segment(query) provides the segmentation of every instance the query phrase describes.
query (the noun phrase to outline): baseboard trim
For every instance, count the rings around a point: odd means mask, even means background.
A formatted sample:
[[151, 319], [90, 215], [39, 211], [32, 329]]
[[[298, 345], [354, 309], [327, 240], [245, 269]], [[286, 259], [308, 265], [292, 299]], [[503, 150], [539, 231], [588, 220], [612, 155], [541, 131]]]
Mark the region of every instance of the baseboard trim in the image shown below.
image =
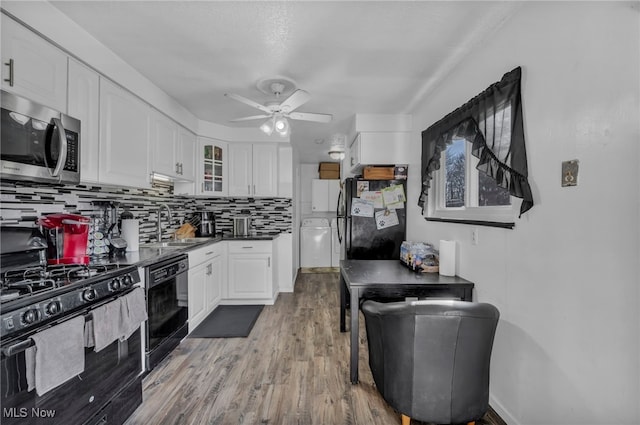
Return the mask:
[[489, 400], [490, 404], [490, 408], [502, 422], [503, 424], [510, 425], [521, 425], [519, 421], [514, 417], [509, 412], [494, 396], [490, 395], [490, 399]]
[[491, 421], [491, 424], [496, 425], [507, 425], [507, 424], [494, 409], [490, 406], [489, 407], [489, 408], [485, 416], [485, 417]]

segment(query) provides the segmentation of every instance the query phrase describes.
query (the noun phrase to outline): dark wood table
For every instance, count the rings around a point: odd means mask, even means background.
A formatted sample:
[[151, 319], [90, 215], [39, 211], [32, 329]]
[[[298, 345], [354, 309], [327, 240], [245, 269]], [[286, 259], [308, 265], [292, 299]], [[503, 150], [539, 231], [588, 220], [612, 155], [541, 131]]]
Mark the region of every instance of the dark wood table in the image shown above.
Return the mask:
[[438, 298], [459, 299], [465, 301], [472, 301], [472, 293], [474, 284], [458, 276], [442, 276], [437, 273], [421, 273], [412, 271], [397, 260], [340, 260], [340, 332], [346, 332], [346, 315], [347, 297], [350, 293], [350, 313], [351, 317], [350, 332], [350, 377], [353, 384], [358, 383], [358, 366], [359, 304], [361, 299], [374, 298], [434, 297]]

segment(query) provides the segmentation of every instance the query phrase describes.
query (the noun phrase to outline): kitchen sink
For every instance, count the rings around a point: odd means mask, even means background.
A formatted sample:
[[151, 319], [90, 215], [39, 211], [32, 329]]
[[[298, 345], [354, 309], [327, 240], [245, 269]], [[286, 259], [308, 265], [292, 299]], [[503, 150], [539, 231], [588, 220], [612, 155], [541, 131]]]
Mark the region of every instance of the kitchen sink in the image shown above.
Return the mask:
[[141, 248], [173, 248], [177, 249], [200, 244], [211, 241], [211, 238], [205, 237], [200, 238], [191, 238], [179, 239], [167, 241], [151, 243], [140, 245]]

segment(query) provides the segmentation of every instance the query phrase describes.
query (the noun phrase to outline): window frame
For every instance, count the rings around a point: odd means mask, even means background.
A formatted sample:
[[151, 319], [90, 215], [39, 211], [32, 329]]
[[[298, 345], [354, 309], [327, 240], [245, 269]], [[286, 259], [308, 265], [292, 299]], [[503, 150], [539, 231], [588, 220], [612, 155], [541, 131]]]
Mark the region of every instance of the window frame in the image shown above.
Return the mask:
[[510, 205], [498, 206], [478, 206], [478, 188], [480, 171], [475, 168], [480, 160], [471, 154], [472, 144], [465, 139], [465, 207], [445, 207], [445, 196], [446, 148], [441, 152], [440, 169], [433, 173], [433, 183], [430, 187], [424, 217], [429, 221], [448, 221], [458, 223], [513, 228], [519, 209], [518, 197], [510, 196]]

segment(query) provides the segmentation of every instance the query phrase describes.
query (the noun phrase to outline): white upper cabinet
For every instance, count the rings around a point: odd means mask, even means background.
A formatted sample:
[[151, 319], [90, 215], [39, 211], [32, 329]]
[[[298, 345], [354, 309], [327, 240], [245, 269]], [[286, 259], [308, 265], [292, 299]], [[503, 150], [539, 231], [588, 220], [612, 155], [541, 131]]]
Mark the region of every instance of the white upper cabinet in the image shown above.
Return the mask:
[[176, 159], [177, 127], [175, 123], [164, 115], [157, 111], [153, 111], [151, 117], [151, 137], [150, 142], [152, 166], [151, 164], [151, 171], [169, 176], [175, 176], [179, 174], [179, 164]]
[[350, 171], [355, 172], [360, 171], [364, 165], [407, 164], [415, 153], [411, 151], [410, 140], [411, 132], [362, 132], [357, 135], [350, 148]]
[[228, 192], [229, 196], [278, 196], [278, 148], [276, 144], [260, 143], [261, 144], [235, 143], [229, 144], [229, 185]]
[[228, 180], [227, 176], [228, 170], [228, 143], [204, 137], [198, 137], [195, 157], [196, 181], [196, 195], [207, 196], [227, 196]]
[[312, 212], [325, 212], [336, 211], [338, 196], [340, 188], [340, 180], [334, 179], [312, 179]]
[[54, 109], [63, 112], [67, 112], [67, 55], [63, 52], [34, 33], [2, 13], [1, 23], [2, 89], [17, 94]]
[[176, 159], [179, 165], [180, 177], [182, 180], [194, 181], [195, 177], [195, 154], [197, 141], [196, 139], [196, 135], [183, 127], [179, 126], [178, 131], [176, 149], [177, 152]]
[[278, 196], [278, 152], [277, 145], [273, 144], [253, 144], [253, 174], [254, 196]]
[[228, 194], [231, 196], [248, 196], [253, 194], [253, 170], [252, 166], [253, 158], [252, 144], [241, 144], [231, 143], [229, 146], [229, 179]]
[[81, 182], [98, 183], [99, 153], [99, 75], [95, 72], [73, 59], [69, 59], [69, 66], [68, 71], [69, 75], [68, 94], [68, 114], [81, 121], [80, 149], [81, 157]]
[[278, 148], [278, 196], [285, 198], [293, 198], [293, 151], [291, 145], [279, 146]]
[[139, 99], [128, 92], [105, 79], [100, 79], [100, 155], [99, 178], [100, 183], [144, 188], [149, 187], [149, 141], [151, 108]]
[[195, 135], [179, 125], [158, 111], [153, 111], [151, 121], [151, 157], [152, 171], [181, 180], [193, 181], [194, 173]]

